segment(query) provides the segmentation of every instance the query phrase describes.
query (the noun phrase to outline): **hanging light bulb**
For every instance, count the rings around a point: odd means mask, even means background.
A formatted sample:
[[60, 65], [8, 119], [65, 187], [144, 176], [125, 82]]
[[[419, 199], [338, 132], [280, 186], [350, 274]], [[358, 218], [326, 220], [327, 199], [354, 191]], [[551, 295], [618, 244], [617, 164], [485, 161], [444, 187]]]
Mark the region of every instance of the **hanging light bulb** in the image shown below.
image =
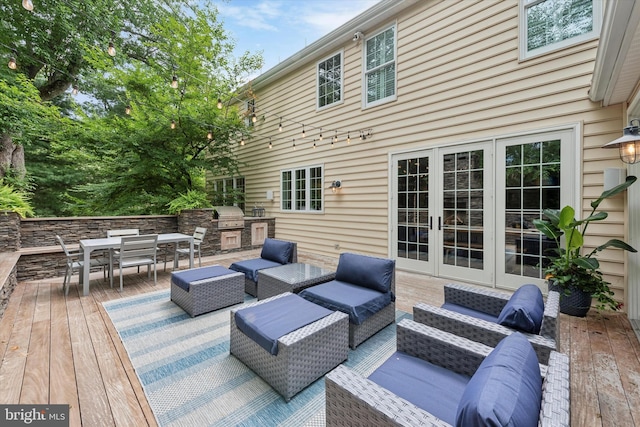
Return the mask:
[[243, 146], [245, 145], [244, 137], [242, 136], [240, 141], [240, 145]]
[[295, 139], [293, 139], [293, 149], [295, 152], [296, 148]]
[[256, 123], [257, 121], [257, 117], [255, 113], [256, 112], [252, 113], [251, 119], [252, 123]]
[[15, 56], [11, 56], [8, 63], [8, 67], [13, 70], [17, 69], [17, 64]]
[[76, 96], [78, 94], [79, 90], [78, 86], [76, 85], [78, 84], [74, 84], [72, 87], [72, 95]]
[[213, 134], [212, 130], [209, 130], [208, 134], [207, 132], [207, 138], [208, 140], [212, 140], [213, 138]]
[[178, 87], [178, 79], [177, 75], [174, 74], [172, 78], [171, 87], [175, 89], [179, 88]]
[[116, 50], [113, 42], [111, 41], [110, 41], [108, 46], [108, 50], [107, 50], [109, 55], [113, 57], [115, 57], [116, 53]]
[[220, 97], [217, 100], [217, 107], [218, 109], [222, 109], [222, 101]]
[[334, 138], [336, 144], [338, 141], [338, 132], [336, 129], [335, 133], [335, 137]]
[[323, 139], [322, 132], [322, 128], [320, 128], [319, 141], [322, 141]]
[[279, 129], [278, 127], [279, 132], [282, 132], [282, 118], [280, 118]]
[[25, 9], [29, 11], [33, 11], [34, 6], [31, 0], [22, 0], [22, 5]]
[[348, 132], [347, 138], [346, 142], [348, 143], [346, 144], [350, 144], [351, 140], [350, 137], [350, 133]]
[[268, 148], [271, 149], [272, 149], [272, 145], [271, 136], [269, 139], [269, 143]]
[[314, 151], [316, 148], [316, 143], [314, 139], [313, 146]]
[[171, 120], [171, 124], [170, 127], [171, 129], [175, 129], [176, 128], [176, 124], [175, 120]]
[[125, 113], [126, 115], [130, 115], [131, 111], [131, 105], [127, 105], [125, 108]]
[[302, 138], [305, 138], [306, 135], [304, 125], [303, 123], [302, 128]]

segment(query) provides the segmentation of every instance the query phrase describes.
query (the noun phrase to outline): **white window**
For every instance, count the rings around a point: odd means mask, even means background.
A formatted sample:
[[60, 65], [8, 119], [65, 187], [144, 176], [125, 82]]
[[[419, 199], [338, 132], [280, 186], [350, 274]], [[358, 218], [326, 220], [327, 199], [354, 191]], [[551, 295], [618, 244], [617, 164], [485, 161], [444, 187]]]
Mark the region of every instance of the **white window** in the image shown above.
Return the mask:
[[365, 72], [365, 82], [364, 105], [366, 107], [373, 106], [378, 104], [396, 99], [396, 26], [394, 25], [367, 39], [365, 43], [365, 58], [364, 62]]
[[343, 98], [343, 82], [342, 51], [318, 63], [317, 68], [317, 108], [321, 109], [341, 102]]
[[520, 57], [524, 59], [556, 50], [594, 38], [599, 36], [601, 23], [602, 9], [602, 0], [520, 0]]
[[253, 127], [254, 125], [254, 120], [258, 120], [257, 119], [255, 104], [255, 99], [251, 99], [245, 102], [245, 116], [244, 120], [245, 122], [245, 126], [249, 127]]
[[236, 206], [244, 211], [245, 205], [245, 181], [244, 177], [229, 177], [227, 178], [221, 178], [213, 181], [213, 185], [212, 204], [215, 206]]
[[285, 211], [296, 211], [317, 212], [322, 211], [322, 195], [323, 169], [321, 165], [302, 168], [285, 170], [281, 171], [281, 209]]

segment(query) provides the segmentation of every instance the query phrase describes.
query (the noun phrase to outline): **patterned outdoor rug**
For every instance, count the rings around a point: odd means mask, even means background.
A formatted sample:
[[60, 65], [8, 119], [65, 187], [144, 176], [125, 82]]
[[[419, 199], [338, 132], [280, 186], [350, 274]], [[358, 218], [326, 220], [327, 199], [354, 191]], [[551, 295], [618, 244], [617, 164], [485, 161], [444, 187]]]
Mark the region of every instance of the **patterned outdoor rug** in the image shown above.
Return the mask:
[[[164, 426], [230, 426], [234, 425], [255, 426], [325, 426], [325, 390], [324, 377], [318, 380], [295, 396], [288, 403], [257, 375], [229, 353], [229, 308], [192, 318], [169, 299], [169, 289], [139, 296], [103, 303], [124, 344], [159, 425]], [[350, 350], [347, 365], [367, 376], [395, 350], [395, 325], [390, 325], [354, 350]], [[411, 316], [407, 313], [397, 312], [397, 320]]]

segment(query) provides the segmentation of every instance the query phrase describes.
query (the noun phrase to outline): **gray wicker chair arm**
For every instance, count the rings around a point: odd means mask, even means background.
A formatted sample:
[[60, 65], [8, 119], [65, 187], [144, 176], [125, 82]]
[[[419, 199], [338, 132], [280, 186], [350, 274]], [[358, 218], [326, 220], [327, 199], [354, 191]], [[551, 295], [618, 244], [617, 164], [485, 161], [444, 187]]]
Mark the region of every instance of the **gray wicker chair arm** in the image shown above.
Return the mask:
[[[559, 343], [559, 302], [560, 296], [558, 292], [554, 291], [549, 291], [545, 303], [545, 307], [543, 321], [541, 326], [540, 335], [553, 340], [557, 343]], [[555, 350], [560, 350], [557, 346]]]
[[458, 284], [447, 284], [444, 288], [444, 293], [445, 303], [449, 303], [467, 307], [474, 310], [483, 312], [498, 317], [500, 313], [510, 298], [509, 294], [497, 292], [491, 290]]
[[397, 324], [397, 350], [463, 375], [472, 376], [484, 359], [490, 352], [492, 348], [486, 345], [408, 319], [404, 319]]
[[377, 426], [405, 426], [409, 427], [418, 426], [449, 427], [450, 425], [383, 388], [341, 364], [325, 376], [326, 408], [326, 426], [364, 427]]
[[[462, 314], [423, 303], [417, 303], [413, 309], [413, 319], [417, 322], [466, 338], [472, 341], [479, 342], [493, 348], [505, 337], [515, 332], [514, 330], [495, 323]], [[549, 338], [538, 335], [522, 333], [528, 338], [537, 354], [540, 363], [547, 364], [550, 352], [556, 349], [556, 341]]]

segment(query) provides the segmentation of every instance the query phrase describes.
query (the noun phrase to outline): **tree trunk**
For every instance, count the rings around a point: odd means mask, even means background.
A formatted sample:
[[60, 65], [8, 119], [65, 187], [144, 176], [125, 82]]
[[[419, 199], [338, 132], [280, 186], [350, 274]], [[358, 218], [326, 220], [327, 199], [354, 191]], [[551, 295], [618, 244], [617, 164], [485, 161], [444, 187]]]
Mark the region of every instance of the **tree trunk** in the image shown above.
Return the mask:
[[23, 179], [26, 175], [25, 159], [23, 146], [14, 144], [10, 135], [8, 134], [2, 134], [0, 137], [0, 178], [3, 178], [10, 169], [16, 178]]

